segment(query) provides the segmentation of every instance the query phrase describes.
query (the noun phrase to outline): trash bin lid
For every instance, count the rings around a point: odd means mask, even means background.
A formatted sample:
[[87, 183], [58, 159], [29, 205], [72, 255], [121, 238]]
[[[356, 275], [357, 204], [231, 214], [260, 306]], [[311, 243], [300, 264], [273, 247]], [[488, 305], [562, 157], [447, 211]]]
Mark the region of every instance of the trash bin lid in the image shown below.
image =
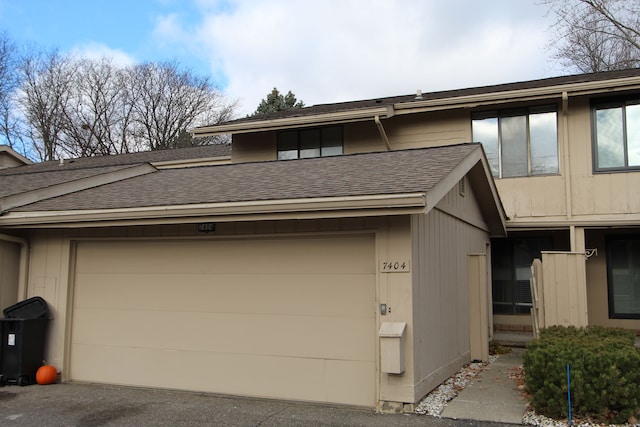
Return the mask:
[[6, 318], [18, 318], [27, 319], [44, 318], [48, 316], [48, 307], [46, 301], [41, 297], [37, 296], [17, 303], [4, 309], [3, 312]]

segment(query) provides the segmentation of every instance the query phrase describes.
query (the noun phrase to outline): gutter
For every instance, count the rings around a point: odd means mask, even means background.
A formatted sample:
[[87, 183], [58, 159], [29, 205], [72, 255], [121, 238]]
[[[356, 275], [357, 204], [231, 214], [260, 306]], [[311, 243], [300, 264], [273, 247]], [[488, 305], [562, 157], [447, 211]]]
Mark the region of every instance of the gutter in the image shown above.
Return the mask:
[[98, 227], [138, 224], [161, 224], [212, 221], [224, 222], [235, 221], [247, 221], [271, 219], [294, 219], [374, 216], [385, 215], [394, 215], [424, 212], [427, 206], [426, 193], [408, 193], [402, 194], [316, 198], [312, 199], [296, 199], [238, 202], [209, 203], [203, 204], [91, 210], [62, 211], [11, 212], [0, 217], [0, 226], [11, 228]]
[[394, 105], [397, 114], [407, 114], [419, 112], [459, 108], [471, 108], [485, 104], [508, 103], [541, 99], [563, 98], [565, 96], [587, 95], [592, 93], [613, 92], [640, 88], [640, 77], [629, 77], [627, 78], [590, 82], [573, 83], [553, 86], [545, 86], [537, 88], [521, 89], [462, 96], [401, 103]]
[[633, 89], [640, 89], [640, 76], [565, 84], [561, 85], [483, 93], [473, 95], [455, 96], [433, 99], [416, 100], [392, 104], [382, 105], [378, 107], [343, 111], [259, 121], [248, 121], [223, 125], [207, 126], [188, 130], [194, 137], [211, 136], [225, 134], [236, 134], [283, 129], [293, 127], [310, 127], [322, 124], [336, 124], [357, 121], [368, 121], [377, 117], [389, 118], [396, 114], [409, 114], [423, 112], [477, 107], [488, 104], [511, 103], [517, 101], [526, 101], [547, 99], [561, 99], [565, 93], [569, 96], [585, 95], [604, 92], [613, 93]]
[[212, 136], [233, 133], [231, 134], [249, 133], [259, 131], [274, 130], [283, 129], [291, 127], [303, 127], [316, 126], [319, 124], [334, 124], [339, 123], [370, 120], [373, 117], [387, 114], [388, 110], [387, 106], [374, 107], [376, 108], [358, 109], [307, 116], [304, 115], [277, 119], [258, 121], [249, 121], [245, 122], [201, 127], [190, 129], [189, 132], [195, 137]]
[[21, 247], [18, 286], [18, 294], [17, 296], [19, 301], [27, 298], [27, 287], [30, 246], [29, 241], [23, 238], [0, 233], [0, 241], [6, 241], [12, 243], [18, 243]]

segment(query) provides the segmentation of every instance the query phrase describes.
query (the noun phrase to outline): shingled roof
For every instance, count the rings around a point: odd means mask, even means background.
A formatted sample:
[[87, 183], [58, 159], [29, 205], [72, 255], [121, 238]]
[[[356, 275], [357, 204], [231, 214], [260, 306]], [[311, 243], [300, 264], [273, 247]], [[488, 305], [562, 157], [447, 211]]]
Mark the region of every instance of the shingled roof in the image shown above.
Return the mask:
[[107, 209], [231, 202], [374, 195], [420, 192], [427, 192], [472, 152], [481, 148], [477, 143], [442, 147], [350, 155], [286, 161], [271, 161], [161, 170], [19, 207], [13, 211], [68, 211], [90, 209]]
[[[461, 144], [447, 146], [285, 161], [270, 161], [163, 169], [154, 168], [147, 164], [146, 170], [117, 179], [111, 179], [80, 189], [20, 203], [6, 204], [0, 218], [0, 224], [17, 225], [27, 216], [42, 225], [49, 215], [55, 222], [66, 216], [70, 221], [89, 212], [100, 212], [101, 218], [109, 218], [112, 213], [121, 212], [114, 216], [121, 219], [124, 211], [135, 211], [138, 219], [152, 211], [155, 217], [181, 216], [186, 208], [214, 210], [223, 205], [235, 204], [254, 205], [295, 201], [303, 209], [302, 204], [317, 200], [339, 200], [347, 203], [340, 209], [360, 209], [363, 205], [348, 205], [356, 198], [362, 201], [394, 196], [399, 199], [408, 195], [415, 201], [414, 208], [424, 210], [431, 201], [428, 194], [456, 170], [456, 181], [479, 165], [478, 183], [482, 197], [496, 209], [497, 191], [492, 193], [493, 183], [487, 171], [482, 149], [479, 144]], [[80, 177], [114, 167], [119, 174], [118, 166], [100, 167], [87, 166], [83, 169], [77, 165], [73, 171], [53, 171], [0, 175], [0, 188], [10, 182], [17, 188], [30, 189], [32, 179], [41, 180], [43, 175], [47, 175], [54, 181], [68, 180], [72, 176]], [[0, 197], [0, 207], [7, 198]]]

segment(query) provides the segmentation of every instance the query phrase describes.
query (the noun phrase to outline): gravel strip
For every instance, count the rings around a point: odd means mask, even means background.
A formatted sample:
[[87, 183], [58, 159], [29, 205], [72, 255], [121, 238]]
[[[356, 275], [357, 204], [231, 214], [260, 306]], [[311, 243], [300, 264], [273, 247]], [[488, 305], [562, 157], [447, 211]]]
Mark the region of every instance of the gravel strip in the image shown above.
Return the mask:
[[463, 367], [453, 376], [448, 379], [442, 384], [427, 395], [418, 405], [414, 411], [418, 414], [439, 417], [448, 402], [457, 396], [474, 377], [487, 366], [495, 360], [497, 356], [490, 356], [488, 363], [471, 363]]
[[[490, 356], [488, 363], [471, 363], [463, 367], [453, 376], [448, 379], [424, 398], [418, 405], [415, 410], [416, 414], [440, 417], [448, 402], [455, 398], [465, 387], [468, 383], [490, 364], [496, 360], [497, 356]], [[522, 423], [525, 425], [529, 425], [541, 427], [566, 427], [568, 424], [568, 420], [556, 420], [537, 414], [530, 408], [524, 415]], [[618, 425], [593, 423], [583, 420], [573, 420], [573, 426], [578, 427], [640, 427], [640, 423], [630, 423]], [[524, 373], [520, 367], [519, 372], [513, 372], [510, 376], [519, 386], [523, 390]]]

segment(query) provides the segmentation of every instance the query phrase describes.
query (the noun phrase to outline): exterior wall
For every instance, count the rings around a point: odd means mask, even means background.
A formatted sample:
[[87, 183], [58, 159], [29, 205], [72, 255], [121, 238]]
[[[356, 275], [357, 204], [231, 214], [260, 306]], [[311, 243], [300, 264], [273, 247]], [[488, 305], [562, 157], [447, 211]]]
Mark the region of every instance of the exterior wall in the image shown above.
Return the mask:
[[0, 311], [18, 302], [20, 254], [20, 247], [17, 243], [8, 242], [0, 240]]
[[[235, 236], [303, 234], [330, 234], [355, 231], [372, 231], [376, 237], [376, 267], [384, 260], [402, 260], [411, 263], [411, 220], [406, 216], [383, 218], [362, 218], [315, 220], [217, 223], [215, 232], [210, 235], [198, 234], [196, 224], [185, 224], [164, 226], [125, 227], [72, 230], [47, 230], [33, 231], [29, 237], [32, 246], [27, 290], [29, 296], [41, 295], [49, 304], [53, 319], [51, 323], [46, 359], [50, 363], [62, 369], [62, 380], [67, 380], [65, 369], [68, 365], [69, 344], [71, 319], [74, 261], [74, 240], [81, 239], [135, 238], [150, 239], [178, 237], [211, 238], [218, 236]], [[384, 400], [413, 402], [414, 391], [413, 354], [413, 341], [410, 334], [413, 329], [412, 273], [382, 273], [377, 267], [376, 280], [376, 300], [389, 305], [391, 313], [381, 317], [379, 305], [370, 308], [376, 312], [376, 332], [383, 321], [407, 321], [405, 360], [407, 368], [406, 374], [393, 379], [388, 383], [381, 384], [376, 392]]]
[[18, 159], [6, 152], [0, 152], [0, 169], [8, 168], [11, 167], [22, 166], [24, 163]]
[[416, 363], [414, 401], [417, 401], [451, 375], [470, 359], [469, 312], [467, 267], [467, 256], [473, 254], [486, 254], [487, 266], [486, 289], [489, 293], [488, 278], [490, 274], [489, 237], [486, 227], [478, 227], [471, 224], [485, 224], [478, 210], [471, 186], [467, 184], [465, 197], [461, 197], [456, 186], [429, 215], [415, 216], [412, 223], [413, 231], [417, 237], [414, 241], [412, 273], [414, 277], [413, 289], [414, 339], [416, 343], [413, 350]]
[[231, 152], [232, 163], [237, 163], [259, 161], [276, 160], [276, 132], [264, 132], [260, 133], [237, 134], [233, 136], [232, 153]]
[[[469, 113], [461, 110], [399, 116], [381, 120], [392, 149], [405, 149], [471, 142], [471, 129], [469, 119]], [[236, 163], [254, 161], [276, 160], [277, 131], [239, 134], [233, 136], [232, 162]], [[373, 121], [346, 123], [343, 128], [343, 152], [347, 154], [386, 151], [387, 148], [379, 132], [377, 127]]]

